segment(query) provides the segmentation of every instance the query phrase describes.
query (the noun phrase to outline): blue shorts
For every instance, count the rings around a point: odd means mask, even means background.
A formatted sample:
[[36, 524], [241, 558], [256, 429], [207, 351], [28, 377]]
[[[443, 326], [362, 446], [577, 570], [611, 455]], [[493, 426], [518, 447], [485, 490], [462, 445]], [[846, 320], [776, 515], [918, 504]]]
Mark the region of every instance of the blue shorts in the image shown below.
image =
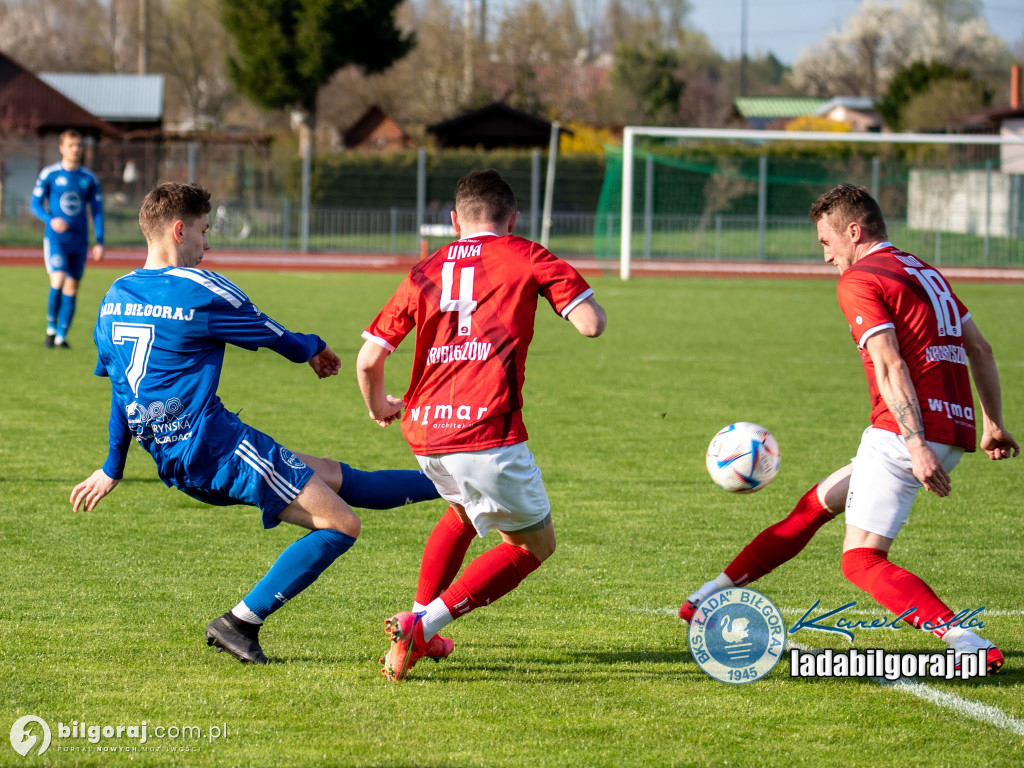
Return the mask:
[[48, 275], [56, 271], [64, 272], [73, 279], [80, 281], [84, 273], [88, 250], [87, 244], [78, 248], [67, 245], [54, 238], [44, 237], [44, 259]]
[[234, 452], [224, 458], [216, 474], [201, 487], [178, 487], [182, 492], [202, 502], [219, 506], [242, 504], [258, 507], [261, 511], [263, 528], [274, 528], [281, 522], [278, 516], [297, 496], [314, 475], [314, 471], [291, 452], [267, 435], [247, 425], [246, 430]]

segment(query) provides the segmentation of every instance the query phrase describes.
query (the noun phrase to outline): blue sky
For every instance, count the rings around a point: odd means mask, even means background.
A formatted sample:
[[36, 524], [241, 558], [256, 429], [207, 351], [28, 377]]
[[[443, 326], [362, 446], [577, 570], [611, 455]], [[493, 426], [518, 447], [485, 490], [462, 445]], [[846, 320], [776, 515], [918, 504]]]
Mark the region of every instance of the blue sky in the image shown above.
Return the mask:
[[[806, 47], [817, 45], [827, 33], [841, 30], [846, 19], [857, 12], [861, 0], [747, 0], [747, 55], [772, 52], [784, 63], [792, 64]], [[741, 10], [743, 0], [691, 0], [692, 11], [688, 18], [689, 24], [707, 35], [716, 49], [726, 57], [737, 58], [741, 50]], [[983, 0], [983, 12], [991, 30], [1012, 46], [1024, 38], [1024, 0]]]

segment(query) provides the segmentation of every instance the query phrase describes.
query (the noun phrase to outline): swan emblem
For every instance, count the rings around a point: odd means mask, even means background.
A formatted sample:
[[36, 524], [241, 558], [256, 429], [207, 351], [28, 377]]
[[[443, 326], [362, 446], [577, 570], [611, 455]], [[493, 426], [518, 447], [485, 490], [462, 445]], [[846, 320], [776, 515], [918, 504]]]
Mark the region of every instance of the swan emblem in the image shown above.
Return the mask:
[[727, 643], [737, 643], [744, 640], [748, 637], [747, 627], [749, 623], [749, 619], [745, 618], [731, 618], [727, 617], [723, 623], [722, 630], [722, 634], [723, 640]]

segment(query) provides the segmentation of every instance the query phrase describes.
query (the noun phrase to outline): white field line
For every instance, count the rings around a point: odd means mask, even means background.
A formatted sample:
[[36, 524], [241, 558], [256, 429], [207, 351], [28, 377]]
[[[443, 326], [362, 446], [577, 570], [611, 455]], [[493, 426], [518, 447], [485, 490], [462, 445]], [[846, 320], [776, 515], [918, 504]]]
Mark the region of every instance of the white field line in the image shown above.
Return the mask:
[[[910, 694], [942, 708], [948, 709], [970, 718], [1024, 737], [1024, 721], [1007, 714], [996, 707], [967, 699], [952, 693], [942, 691], [913, 679], [904, 677], [891, 681], [881, 677], [871, 677], [872, 682]], [[817, 652], [821, 650], [795, 642], [791, 639], [787, 639], [787, 646], [805, 651]]]

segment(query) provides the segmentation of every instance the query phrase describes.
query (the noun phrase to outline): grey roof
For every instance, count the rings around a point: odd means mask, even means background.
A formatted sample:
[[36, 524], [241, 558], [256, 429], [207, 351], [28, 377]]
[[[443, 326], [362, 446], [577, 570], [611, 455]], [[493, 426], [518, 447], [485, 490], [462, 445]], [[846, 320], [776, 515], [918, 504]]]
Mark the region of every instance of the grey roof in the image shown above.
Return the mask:
[[128, 122], [142, 122], [157, 121], [162, 118], [164, 75], [95, 74], [73, 73], [40, 73], [39, 78], [56, 90], [91, 113], [107, 121]]
[[875, 112], [874, 100], [868, 97], [846, 96], [838, 96], [833, 98], [819, 108], [815, 113], [820, 116], [824, 115], [833, 109], [839, 107], [861, 112]]

